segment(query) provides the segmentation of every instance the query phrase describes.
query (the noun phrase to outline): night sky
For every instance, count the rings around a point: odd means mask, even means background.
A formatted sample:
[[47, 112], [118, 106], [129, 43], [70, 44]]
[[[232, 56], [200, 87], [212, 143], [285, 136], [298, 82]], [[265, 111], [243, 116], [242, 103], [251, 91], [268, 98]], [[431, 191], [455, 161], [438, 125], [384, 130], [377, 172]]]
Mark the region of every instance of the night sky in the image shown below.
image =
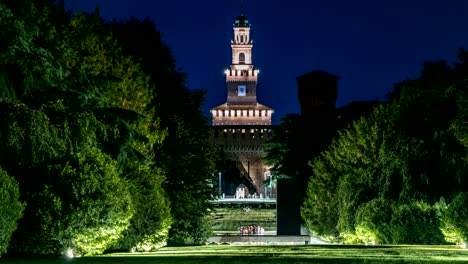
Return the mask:
[[[257, 95], [259, 102], [275, 109], [273, 123], [278, 124], [280, 118], [289, 113], [299, 113], [296, 76], [318, 69], [340, 76], [339, 86], [338, 107], [357, 100], [384, 100], [388, 91], [392, 90], [393, 84], [419, 75], [424, 61], [444, 59], [451, 62], [455, 60], [460, 47], [468, 48], [468, 0], [357, 0], [353, 1], [345, 0], [246, 0], [244, 12], [252, 26], [251, 35], [254, 42], [253, 63], [261, 71]], [[177, 64], [188, 76], [187, 86], [194, 89], [208, 89], [207, 101], [203, 108], [208, 116], [210, 108], [226, 102], [224, 69], [229, 67], [231, 58], [230, 42], [233, 34], [232, 28], [235, 19], [240, 13], [240, 0], [66, 0], [66, 8], [89, 11], [98, 5], [102, 15], [105, 19], [136, 17], [141, 19], [148, 17], [155, 21], [158, 30], [162, 32], [165, 43], [171, 48]]]

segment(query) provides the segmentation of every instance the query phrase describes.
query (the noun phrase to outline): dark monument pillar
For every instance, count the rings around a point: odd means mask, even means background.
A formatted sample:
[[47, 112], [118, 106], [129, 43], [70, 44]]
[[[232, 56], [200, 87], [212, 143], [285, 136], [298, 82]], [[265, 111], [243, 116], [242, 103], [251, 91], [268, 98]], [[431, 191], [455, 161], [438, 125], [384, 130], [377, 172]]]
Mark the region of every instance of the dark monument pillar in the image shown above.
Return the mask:
[[299, 186], [299, 181], [296, 179], [278, 179], [277, 182], [277, 235], [301, 235], [301, 222], [300, 208], [302, 199], [301, 192], [298, 192]]

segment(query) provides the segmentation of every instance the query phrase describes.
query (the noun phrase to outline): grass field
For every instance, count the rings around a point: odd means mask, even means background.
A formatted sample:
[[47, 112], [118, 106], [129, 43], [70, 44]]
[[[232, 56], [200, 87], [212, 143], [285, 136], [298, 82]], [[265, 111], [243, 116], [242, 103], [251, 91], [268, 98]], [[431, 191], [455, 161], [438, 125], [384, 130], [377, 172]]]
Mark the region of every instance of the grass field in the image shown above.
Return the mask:
[[174, 248], [169, 247], [160, 249], [158, 252], [133, 254], [113, 254], [95, 257], [85, 257], [69, 259], [61, 258], [37, 259], [2, 259], [0, 263], [11, 264], [109, 264], [117, 263], [156, 264], [162, 263], [167, 264], [193, 264], [197, 263], [210, 264], [226, 264], [230, 263], [239, 264], [257, 264], [266, 263], [270, 264], [303, 263], [325, 263], [329, 264], [336, 263], [343, 264], [356, 263], [382, 263], [401, 264], [422, 263], [426, 264], [447, 263], [468, 263], [468, 250], [452, 246], [371, 246], [367, 247], [361, 246], [317, 246], [313, 245], [301, 246], [224, 246], [180, 247]]
[[217, 208], [215, 212], [210, 215], [210, 220], [214, 234], [217, 235], [233, 234], [237, 234], [240, 232], [238, 230], [240, 226], [248, 226], [254, 224], [264, 227], [265, 231], [276, 231], [276, 209], [254, 208], [250, 208], [246, 209], [241, 207], [237, 208]]

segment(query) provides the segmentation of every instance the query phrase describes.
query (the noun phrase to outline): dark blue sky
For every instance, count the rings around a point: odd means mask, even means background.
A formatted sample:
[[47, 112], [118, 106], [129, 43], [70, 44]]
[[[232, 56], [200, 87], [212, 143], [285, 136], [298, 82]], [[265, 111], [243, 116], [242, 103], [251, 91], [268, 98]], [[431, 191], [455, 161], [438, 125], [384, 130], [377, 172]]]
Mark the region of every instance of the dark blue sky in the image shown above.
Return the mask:
[[[373, 100], [377, 97], [384, 101], [386, 93], [392, 89], [394, 83], [418, 76], [424, 61], [444, 59], [451, 62], [455, 60], [459, 47], [468, 48], [468, 0], [352, 0], [245, 0], [245, 13], [252, 25], [251, 36], [254, 42], [253, 62], [260, 71], [260, 82], [257, 94], [259, 102], [275, 109], [274, 123], [278, 124], [281, 117], [288, 113], [298, 113], [296, 77], [316, 69], [327, 71], [340, 77], [337, 107], [355, 100]], [[230, 44], [234, 19], [240, 14], [240, 0], [66, 0], [67, 8], [90, 11], [98, 4], [105, 19], [134, 17], [142, 18], [149, 17], [155, 21], [158, 30], [163, 33], [165, 43], [171, 47], [178, 66], [189, 75], [187, 86], [196, 89], [203, 88], [208, 90], [207, 101], [203, 108], [208, 116], [210, 108], [226, 101], [226, 91], [223, 70], [230, 66]]]

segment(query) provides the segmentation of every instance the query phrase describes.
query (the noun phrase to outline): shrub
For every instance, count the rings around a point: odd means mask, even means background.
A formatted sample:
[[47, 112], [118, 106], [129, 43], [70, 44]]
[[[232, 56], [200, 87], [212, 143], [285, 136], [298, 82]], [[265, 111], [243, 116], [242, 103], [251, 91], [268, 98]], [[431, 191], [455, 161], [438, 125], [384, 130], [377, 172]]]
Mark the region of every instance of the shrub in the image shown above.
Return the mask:
[[390, 200], [380, 199], [376, 199], [364, 204], [357, 210], [355, 218], [355, 226], [356, 234], [364, 243], [383, 244], [391, 243], [390, 224], [392, 217], [394, 203]]
[[364, 241], [360, 239], [360, 237], [356, 235], [356, 233], [352, 231], [344, 231], [340, 233], [340, 238], [342, 243], [347, 244], [362, 244]]
[[170, 232], [174, 232], [173, 233], [168, 242], [168, 244], [173, 245], [200, 245], [204, 244], [211, 235], [212, 231], [210, 224], [207, 217], [202, 216], [198, 216], [191, 219], [180, 219], [172, 224]]
[[444, 237], [440, 229], [440, 220], [439, 211], [435, 206], [431, 206], [423, 202], [415, 202], [408, 204], [403, 204], [396, 207], [392, 216], [390, 231], [392, 239], [392, 243], [399, 244], [445, 244]]
[[459, 193], [455, 198], [448, 206], [442, 219], [441, 229], [445, 237], [446, 241], [458, 244], [468, 243], [468, 193]]
[[150, 172], [144, 172], [137, 175], [131, 181], [131, 189], [133, 204], [134, 202], [135, 212], [130, 222], [129, 228], [123, 232], [123, 235], [119, 242], [112, 246], [112, 250], [123, 250], [127, 251], [133, 249], [139, 251], [150, 251], [158, 248], [164, 246], [167, 240], [170, 226], [172, 222], [169, 202], [161, 185], [163, 178], [160, 174], [154, 173], [154, 169]]
[[0, 167], [0, 256], [6, 252], [12, 233], [16, 230], [17, 226], [17, 222], [19, 218], [21, 218], [24, 209], [24, 205], [19, 201], [19, 188], [18, 183], [3, 170]]
[[57, 162], [61, 165], [46, 165], [42, 184], [37, 192], [28, 197], [29, 202], [24, 219], [20, 222], [19, 229], [20, 233], [15, 239], [17, 243], [14, 248], [20, 253], [37, 254], [63, 254], [70, 250], [77, 254], [100, 254], [120, 238], [122, 232], [128, 227], [133, 211], [128, 184], [120, 178], [116, 162], [96, 148], [90, 148], [78, 153], [73, 153], [63, 161]]

